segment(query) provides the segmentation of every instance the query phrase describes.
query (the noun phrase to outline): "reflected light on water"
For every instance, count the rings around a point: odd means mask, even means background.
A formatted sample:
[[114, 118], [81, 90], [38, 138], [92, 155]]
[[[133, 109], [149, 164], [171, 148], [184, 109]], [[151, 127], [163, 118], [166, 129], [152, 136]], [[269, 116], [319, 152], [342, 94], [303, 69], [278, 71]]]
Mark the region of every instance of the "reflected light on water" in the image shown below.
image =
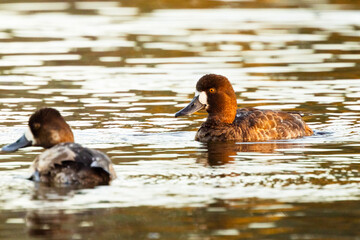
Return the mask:
[[[108, 154], [114, 163], [118, 178], [111, 185], [91, 189], [51, 188], [28, 181], [28, 168], [34, 158], [44, 150], [38, 147], [32, 147], [13, 153], [1, 154], [0, 203], [0, 239], [54, 238], [75, 239], [99, 238], [158, 239], [228, 239], [350, 239], [360, 235], [357, 225], [359, 196], [360, 137], [359, 24], [360, 5], [352, 1], [208, 1], [124, 1], [14, 2], [0, 3], [0, 147], [20, 137], [26, 128], [28, 118], [34, 110], [44, 106], [58, 108], [74, 130], [76, 141], [88, 147], [100, 149]], [[225, 75], [230, 79], [236, 92], [239, 106], [302, 112], [306, 121], [317, 132], [314, 136], [298, 139], [257, 143], [201, 143], [194, 141], [195, 132], [207, 116], [204, 112], [181, 118], [174, 118], [174, 113], [186, 105], [193, 96], [197, 79], [210, 72]]]

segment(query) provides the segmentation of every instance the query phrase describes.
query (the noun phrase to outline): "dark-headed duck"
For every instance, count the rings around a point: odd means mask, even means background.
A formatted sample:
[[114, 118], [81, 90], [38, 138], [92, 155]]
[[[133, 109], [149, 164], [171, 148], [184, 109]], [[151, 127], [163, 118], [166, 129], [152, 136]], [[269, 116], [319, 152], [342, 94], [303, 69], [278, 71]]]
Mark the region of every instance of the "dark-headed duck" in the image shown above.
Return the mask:
[[51, 184], [92, 186], [109, 184], [110, 181], [116, 177], [111, 161], [106, 155], [99, 151], [92, 149], [82, 147], [80, 144], [74, 143], [74, 137], [71, 129], [59, 112], [52, 108], [42, 108], [31, 115], [28, 124], [29, 128], [22, 137], [19, 138], [16, 142], [3, 147], [1, 151], [10, 152], [29, 146], [41, 146], [48, 149], [35, 158], [31, 168], [33, 172], [31, 179], [35, 181], [44, 182]]
[[200, 78], [196, 86], [197, 93], [190, 104], [175, 114], [175, 117], [191, 114], [205, 108], [208, 113], [208, 118], [201, 126], [196, 135], [195, 140], [203, 142], [216, 141], [240, 141], [244, 142], [261, 141], [280, 139], [288, 139], [312, 135], [313, 132], [297, 113], [290, 113], [279, 111], [263, 110], [252, 108], [247, 108], [237, 109], [236, 95], [231, 84], [227, 78], [223, 76], [214, 74], [208, 74]]

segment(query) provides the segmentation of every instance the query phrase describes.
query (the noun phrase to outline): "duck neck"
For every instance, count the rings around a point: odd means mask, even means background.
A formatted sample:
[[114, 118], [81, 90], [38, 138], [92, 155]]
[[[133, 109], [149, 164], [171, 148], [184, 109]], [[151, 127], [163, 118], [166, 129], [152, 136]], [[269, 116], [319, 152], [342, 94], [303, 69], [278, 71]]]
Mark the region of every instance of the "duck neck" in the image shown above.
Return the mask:
[[225, 114], [227, 115], [213, 114], [209, 114], [208, 118], [207, 118], [206, 122], [211, 123], [215, 123], [220, 124], [218, 123], [230, 124], [234, 122], [236, 113], [225, 112], [220, 114]]
[[206, 122], [211, 123], [217, 123], [217, 124], [221, 123], [226, 124], [230, 124], [234, 122], [236, 115], [237, 105], [235, 100], [231, 105], [227, 104], [228, 105], [218, 106], [214, 109], [210, 108], [207, 109], [208, 114], [209, 114], [207, 119]]

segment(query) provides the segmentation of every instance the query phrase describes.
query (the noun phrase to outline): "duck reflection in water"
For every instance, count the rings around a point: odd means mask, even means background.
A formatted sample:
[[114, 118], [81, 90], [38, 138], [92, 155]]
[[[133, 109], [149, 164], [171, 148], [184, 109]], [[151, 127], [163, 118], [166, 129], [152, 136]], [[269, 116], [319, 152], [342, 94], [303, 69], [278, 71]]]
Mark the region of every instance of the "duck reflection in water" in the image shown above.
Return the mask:
[[236, 156], [238, 152], [246, 152], [269, 153], [275, 153], [279, 149], [301, 148], [306, 146], [302, 143], [275, 142], [263, 142], [259, 143], [257, 142], [247, 143], [225, 142], [209, 142], [207, 143], [203, 143], [202, 148], [206, 150], [198, 157], [198, 162], [205, 165], [214, 166], [218, 166], [234, 162]]
[[[93, 223], [98, 217], [96, 216], [92, 217], [95, 213], [91, 211], [82, 211], [78, 210], [74, 211], [64, 210], [55, 210], [44, 209], [40, 210], [30, 210], [27, 212], [25, 217], [26, 221], [26, 231], [29, 236], [41, 239], [88, 239], [99, 230], [95, 227]], [[97, 214], [105, 214], [109, 211], [106, 209], [96, 211]], [[83, 234], [87, 237], [82, 237]]]
[[55, 236], [63, 236], [70, 235], [70, 229], [64, 229], [65, 222], [69, 225], [77, 226], [76, 222], [72, 215], [66, 214], [60, 210], [51, 212], [47, 211], [34, 210], [27, 213], [25, 217], [26, 221], [26, 227], [28, 235], [34, 237], [41, 237], [52, 238]]

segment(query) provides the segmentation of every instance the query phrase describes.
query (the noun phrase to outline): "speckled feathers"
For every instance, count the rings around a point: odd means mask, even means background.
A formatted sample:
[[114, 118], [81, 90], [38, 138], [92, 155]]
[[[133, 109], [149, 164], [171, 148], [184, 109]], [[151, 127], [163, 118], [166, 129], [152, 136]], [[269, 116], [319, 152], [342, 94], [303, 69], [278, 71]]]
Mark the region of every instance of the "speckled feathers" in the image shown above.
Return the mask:
[[312, 135], [314, 133], [301, 118], [300, 114], [289, 113], [280, 111], [262, 110], [251, 108], [245, 108], [241, 109], [238, 109], [235, 120], [230, 124], [220, 122], [216, 123], [207, 121], [202, 124], [196, 135], [195, 140], [206, 142], [213, 141], [232, 141], [251, 142], [284, 139], [289, 139]]
[[39, 179], [33, 179], [38, 181], [50, 183], [72, 185], [80, 185], [87, 186], [108, 184], [107, 183], [111, 180], [116, 178], [116, 174], [111, 163], [111, 161], [106, 155], [99, 151], [92, 149], [82, 147], [80, 144], [72, 143], [61, 143], [45, 151], [35, 159], [31, 168], [33, 170], [34, 174], [32, 178], [41, 178]]

